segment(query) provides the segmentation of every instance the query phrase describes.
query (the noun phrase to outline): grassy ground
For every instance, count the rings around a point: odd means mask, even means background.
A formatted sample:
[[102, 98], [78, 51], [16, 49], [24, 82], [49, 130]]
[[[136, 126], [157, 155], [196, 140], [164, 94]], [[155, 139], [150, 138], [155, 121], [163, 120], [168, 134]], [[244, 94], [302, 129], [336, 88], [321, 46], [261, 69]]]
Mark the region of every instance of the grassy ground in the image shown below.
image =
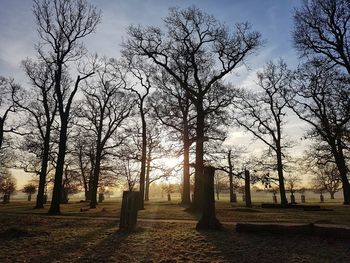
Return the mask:
[[[254, 205], [252, 209], [245, 208], [243, 203], [231, 204], [226, 201], [216, 201], [216, 212], [219, 220], [225, 222], [239, 222], [243, 221], [258, 222], [282, 222], [305, 223], [313, 223], [317, 222], [350, 225], [350, 206], [345, 206], [339, 203], [333, 203], [321, 204], [321, 207], [331, 211], [304, 211], [301, 209], [262, 209], [258, 203]], [[174, 219], [197, 220], [199, 215], [193, 214], [186, 212], [184, 208], [178, 205], [178, 201], [166, 202], [168, 201], [154, 201], [145, 203], [145, 210], [139, 211], [139, 218], [158, 219]], [[88, 204], [86, 203], [73, 202], [66, 205], [61, 205], [62, 214], [66, 216], [93, 217], [100, 217], [119, 218], [121, 201], [110, 201], [99, 204], [98, 208], [86, 211]], [[0, 213], [13, 214], [46, 214], [49, 206], [48, 204], [45, 209], [33, 210], [34, 202], [18, 201], [6, 205], [0, 204]], [[81, 208], [85, 211], [79, 212]]]
[[[149, 221], [140, 221], [138, 230], [132, 233], [118, 232], [117, 221], [119, 216], [120, 202], [107, 202], [102, 204], [96, 209], [80, 212], [80, 208], [87, 208], [85, 203], [74, 203], [62, 206], [63, 217], [46, 216], [47, 209], [37, 210], [32, 209], [34, 203], [22, 202], [15, 202], [0, 206], [0, 262], [238, 262], [312, 262], [350, 262], [350, 251], [349, 240], [324, 239], [319, 237], [290, 235], [286, 236], [280, 236], [264, 234], [257, 234], [237, 233], [232, 224], [226, 224], [224, 230], [219, 232], [200, 232], [195, 230], [195, 225], [198, 215], [188, 213], [175, 202], [152, 202], [146, 204], [146, 209], [139, 212], [139, 218], [158, 219], [169, 219], [169, 222]], [[326, 207], [334, 211], [305, 211], [293, 209], [262, 209], [257, 206], [247, 210], [239, 204], [233, 207], [226, 202], [217, 202], [217, 216], [223, 222], [251, 221], [266, 222], [301, 222], [305, 223], [316, 222], [343, 224], [350, 225], [350, 207], [346, 207], [339, 204], [327, 204]], [[183, 221], [172, 222], [171, 219], [181, 219], [194, 220], [193, 222]]]

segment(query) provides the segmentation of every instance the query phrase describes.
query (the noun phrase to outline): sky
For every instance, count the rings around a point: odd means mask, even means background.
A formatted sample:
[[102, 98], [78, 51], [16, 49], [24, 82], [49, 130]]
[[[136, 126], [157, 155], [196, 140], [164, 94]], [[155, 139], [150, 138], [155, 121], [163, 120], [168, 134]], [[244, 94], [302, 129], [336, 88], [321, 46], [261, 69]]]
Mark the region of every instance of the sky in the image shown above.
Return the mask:
[[[184, 8], [194, 5], [224, 23], [229, 27], [238, 22], [250, 22], [253, 29], [260, 32], [264, 41], [264, 46], [260, 48], [259, 52], [248, 59], [248, 69], [240, 69], [233, 74], [230, 80], [235, 86], [245, 86], [254, 85], [254, 81], [257, 71], [261, 70], [264, 64], [270, 60], [277, 60], [282, 57], [287, 63], [290, 68], [297, 67], [299, 55], [293, 47], [292, 39], [293, 19], [293, 10], [301, 4], [301, 0], [218, 0], [214, 1], [204, 0], [190, 1], [186, 0], [91, 0], [89, 2], [102, 10], [102, 21], [98, 26], [95, 34], [91, 35], [85, 39], [85, 44], [89, 52], [116, 58], [120, 55], [121, 43], [126, 37], [126, 27], [132, 24], [151, 25], [162, 26], [162, 20], [167, 14], [170, 7], [177, 7]], [[22, 85], [28, 85], [27, 81], [19, 63], [27, 57], [35, 57], [34, 45], [38, 42], [38, 36], [34, 19], [31, 0], [0, 0], [0, 75], [13, 78]], [[305, 132], [305, 125], [294, 116], [289, 116], [290, 121], [285, 128], [290, 138], [297, 142], [294, 151], [300, 153], [304, 148], [304, 143], [299, 139]], [[251, 137], [242, 131], [234, 129], [229, 139], [230, 144], [239, 144], [243, 142], [253, 149], [257, 149], [263, 144], [251, 143]]]

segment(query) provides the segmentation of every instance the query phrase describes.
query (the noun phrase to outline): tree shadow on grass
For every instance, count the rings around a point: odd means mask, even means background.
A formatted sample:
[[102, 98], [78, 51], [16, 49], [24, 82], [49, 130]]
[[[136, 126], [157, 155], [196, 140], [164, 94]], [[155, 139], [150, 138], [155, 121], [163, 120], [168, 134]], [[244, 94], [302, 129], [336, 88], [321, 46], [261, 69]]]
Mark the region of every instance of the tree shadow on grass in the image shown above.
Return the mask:
[[233, 227], [226, 227], [221, 231], [198, 231], [203, 243], [212, 248], [206, 252], [208, 258], [219, 259], [223, 262], [278, 262], [283, 260], [287, 262], [318, 262], [321, 257], [323, 262], [347, 262], [348, 257], [350, 250], [342, 241], [337, 241], [333, 239], [326, 239], [314, 236], [298, 235], [293, 235], [285, 234], [277, 235], [266, 233], [237, 233]]
[[138, 227], [135, 231], [125, 231], [117, 229], [118, 228], [114, 229], [105, 235], [98, 243], [86, 250], [84, 254], [81, 256], [77, 262], [128, 262], [132, 261], [132, 257], [131, 252], [127, 248], [123, 249], [120, 249], [123, 244], [127, 246], [130, 244], [125, 244], [125, 240], [130, 236], [139, 234], [144, 232], [143, 228]]
[[[82, 235], [78, 235], [74, 237], [67, 237], [65, 242], [61, 243], [55, 244], [55, 240], [50, 241], [54, 243], [54, 247], [50, 251], [50, 252], [46, 254], [41, 256], [38, 261], [43, 262], [51, 262], [65, 260], [71, 258], [72, 263], [78, 257], [80, 253], [91, 246], [94, 246], [94, 242], [95, 242], [105, 233], [111, 231], [109, 230], [116, 227], [109, 223], [101, 227], [102, 226], [97, 226], [95, 229], [92, 225], [92, 229], [86, 233]], [[73, 227], [70, 231], [77, 231]], [[34, 258], [33, 261], [37, 262]]]

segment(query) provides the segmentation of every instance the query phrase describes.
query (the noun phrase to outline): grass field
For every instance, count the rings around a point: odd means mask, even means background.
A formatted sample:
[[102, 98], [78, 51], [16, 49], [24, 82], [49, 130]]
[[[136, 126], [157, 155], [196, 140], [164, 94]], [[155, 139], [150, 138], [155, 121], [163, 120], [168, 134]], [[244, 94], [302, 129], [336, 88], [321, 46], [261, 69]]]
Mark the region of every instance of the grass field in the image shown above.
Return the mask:
[[146, 203], [145, 210], [139, 211], [139, 218], [148, 220], [139, 220], [137, 231], [130, 233], [118, 232], [118, 222], [120, 207], [120, 201], [110, 201], [99, 205], [96, 209], [80, 212], [80, 208], [86, 208], [88, 204], [76, 202], [62, 206], [62, 216], [47, 216], [47, 208], [39, 210], [33, 210], [34, 202], [15, 201], [9, 204], [0, 204], [0, 262], [283, 262], [350, 262], [350, 241], [333, 238], [323, 238], [314, 236], [298, 235], [284, 235], [236, 233], [234, 223], [244, 221], [257, 222], [317, 223], [350, 225], [350, 207], [344, 206], [339, 203], [326, 204], [322, 206], [332, 211], [305, 211], [298, 209], [262, 209], [257, 203], [250, 209], [243, 207], [243, 203], [232, 205], [225, 201], [216, 202], [217, 217], [224, 223], [224, 230], [217, 232], [195, 230], [195, 224], [199, 215], [189, 213], [176, 202], [155, 201]]

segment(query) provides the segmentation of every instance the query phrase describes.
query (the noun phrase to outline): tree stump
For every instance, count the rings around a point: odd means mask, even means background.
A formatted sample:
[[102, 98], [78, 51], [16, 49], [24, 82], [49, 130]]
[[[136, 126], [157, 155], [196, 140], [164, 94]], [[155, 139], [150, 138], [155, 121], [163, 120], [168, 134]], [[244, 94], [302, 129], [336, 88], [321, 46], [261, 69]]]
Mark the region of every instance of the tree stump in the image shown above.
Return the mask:
[[120, 220], [119, 229], [124, 230], [131, 231], [135, 229], [137, 222], [137, 215], [139, 208], [139, 201], [140, 195], [138, 191], [124, 191], [123, 194], [122, 204], [120, 216]]
[[204, 167], [203, 180], [203, 198], [200, 200], [204, 203], [201, 204], [202, 210], [202, 215], [199, 221], [196, 226], [196, 230], [221, 230], [222, 225], [216, 217], [215, 210], [214, 184], [214, 180], [215, 168], [211, 166], [207, 166], [209, 167]]

